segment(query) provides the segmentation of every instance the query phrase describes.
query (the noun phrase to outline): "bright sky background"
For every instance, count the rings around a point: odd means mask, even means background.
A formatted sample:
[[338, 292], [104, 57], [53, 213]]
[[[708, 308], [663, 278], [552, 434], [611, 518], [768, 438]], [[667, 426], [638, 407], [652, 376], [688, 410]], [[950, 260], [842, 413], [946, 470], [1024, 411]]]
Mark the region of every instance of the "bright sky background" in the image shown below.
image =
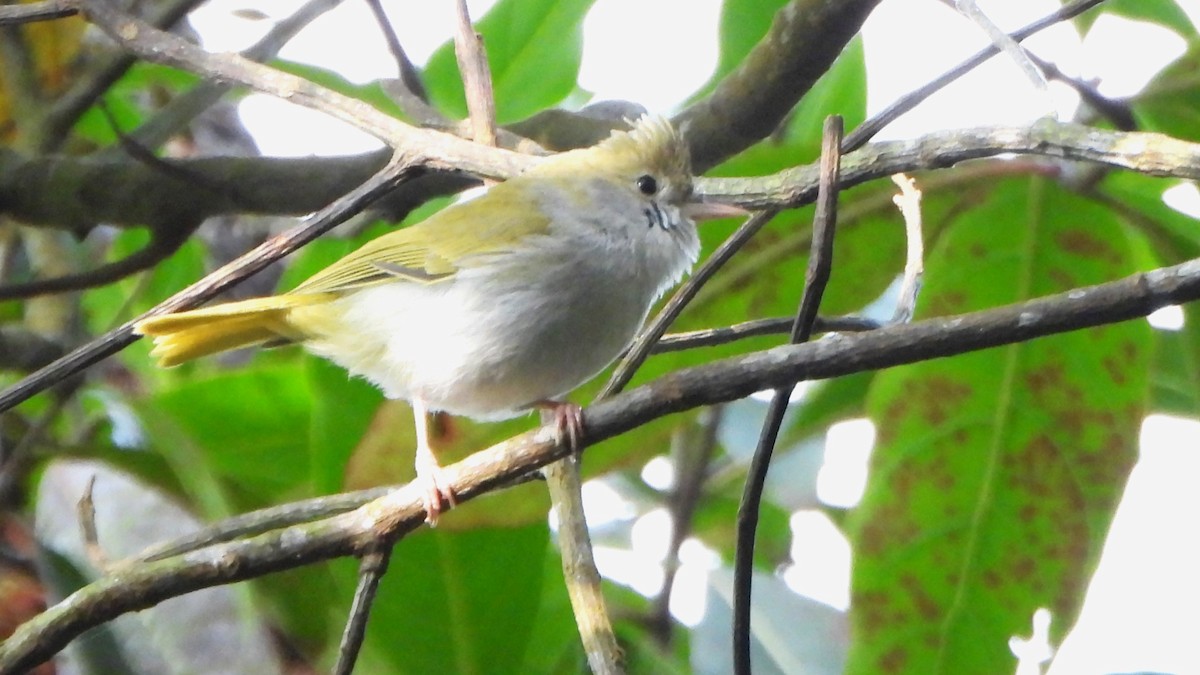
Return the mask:
[[[1053, 675], [1132, 671], [1200, 673], [1200, 649], [1196, 649], [1197, 609], [1200, 605], [1200, 530], [1195, 525], [1200, 503], [1195, 477], [1200, 476], [1200, 422], [1153, 416], [1143, 426], [1141, 461], [1132, 475], [1077, 627], [1060, 652]], [[599, 0], [586, 21], [581, 84], [601, 98], [636, 100], [655, 112], [668, 112], [705, 80], [715, 66], [719, 0]], [[935, 0], [885, 0], [864, 29], [870, 81], [868, 111], [875, 111], [955, 64], [984, 44], [982, 34]], [[1162, 28], [1105, 17], [1082, 43], [1070, 26], [1056, 26], [1025, 44], [1073, 75], [1098, 79], [1101, 93], [1116, 97], [1134, 94], [1154, 72], [1184, 51], [1183, 40]], [[889, 127], [881, 137], [909, 137], [932, 129], [990, 124], [1021, 124], [1053, 112], [1069, 118], [1077, 102], [1072, 92], [1053, 84], [1046, 94], [1033, 88], [1011, 61], [997, 58]], [[393, 64], [363, 2], [350, 1], [321, 19], [284, 50], [283, 57], [332, 68], [359, 82], [393, 75]], [[378, 146], [375, 140], [322, 115], [254, 94], [240, 106], [243, 118], [265, 155], [346, 154]], [[797, 535], [796, 564], [784, 577], [793, 589], [841, 609], [848, 604], [849, 546], [820, 511], [799, 511], [791, 522]], [[820, 475], [816, 493], [825, 502], [848, 507], [858, 500], [874, 433], [869, 421], [839, 423], [830, 432], [831, 453]], [[211, 50], [237, 50], [245, 47], [271, 24], [231, 16], [230, 11], [254, 8], [275, 19], [289, 15], [301, 0], [213, 0], [195, 14], [194, 24]], [[666, 516], [657, 512], [643, 516], [634, 528], [634, 550], [602, 548], [597, 556], [605, 574], [650, 594], [659, 586]], [[418, 64], [451, 35], [452, 15], [450, 2], [403, 3], [393, 14], [400, 40]], [[684, 622], [696, 622], [704, 606], [688, 599], [703, 598], [707, 572], [718, 564], [715, 555], [693, 542], [683, 550], [684, 561], [672, 607]], [[980, 0], [980, 6], [1001, 28], [1013, 29], [1048, 13], [1060, 4], [1052, 0]], [[620, 517], [629, 508], [613, 490], [592, 482], [585, 491], [595, 520]], [[1194, 188], [1171, 193], [1180, 210], [1200, 213]], [[649, 464], [644, 476], [652, 483], [669, 480], [669, 464], [664, 460]], [[680, 25], [666, 50], [629, 49], [630, 45], [663, 45], [663, 27]], [[1034, 644], [1026, 661], [1018, 672], [1036, 673], [1035, 662], [1046, 655]], [[1178, 328], [1181, 314], [1166, 312], [1155, 325]], [[1200, 0], [1184, 0], [1184, 8], [1195, 21], [1200, 15]], [[470, 2], [473, 17], [480, 18], [492, 2]], [[1032, 622], [1045, 630], [1045, 615]]]

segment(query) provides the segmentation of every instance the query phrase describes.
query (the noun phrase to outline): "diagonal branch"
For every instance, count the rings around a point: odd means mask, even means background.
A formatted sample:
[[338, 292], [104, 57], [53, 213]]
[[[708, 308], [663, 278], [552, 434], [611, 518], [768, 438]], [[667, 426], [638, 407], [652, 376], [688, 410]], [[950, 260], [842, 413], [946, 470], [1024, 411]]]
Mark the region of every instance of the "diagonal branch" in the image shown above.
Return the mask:
[[[101, 0], [77, 0], [85, 17], [132, 53], [147, 60], [187, 70], [208, 79], [237, 83], [296, 104], [326, 113], [377, 137], [404, 155], [404, 161], [425, 164], [431, 169], [463, 170], [482, 175], [510, 176], [529, 165], [531, 158], [502, 150], [485, 148], [448, 134], [414, 128], [357, 99], [339, 93], [300, 77], [286, 73], [235, 54], [214, 54], [177, 36], [154, 28], [144, 22], [116, 10]], [[448, 154], [456, 155], [459, 161], [451, 162], [443, 161]]]
[[[421, 173], [421, 167], [395, 160], [362, 185], [329, 204], [304, 224], [272, 238], [159, 304], [148, 314], [163, 313], [196, 306], [295, 250], [357, 213], [389, 190]], [[33, 373], [0, 393], [0, 411], [7, 410], [45, 389], [119, 351], [136, 340], [129, 322], [97, 338]]]
[[[902, 97], [876, 115], [859, 126], [846, 136], [843, 147], [846, 152], [859, 148], [877, 134], [881, 129], [937, 92], [999, 53], [999, 48], [994, 42], [945, 73], [920, 88]], [[1048, 27], [1070, 19], [1104, 2], [1104, 0], [1075, 0], [1043, 18], [1007, 35], [1015, 44]]]
[[719, 83], [710, 95], [695, 102], [674, 118], [675, 125], [684, 130], [691, 147], [694, 168], [703, 172], [770, 135], [803, 96], [829, 68], [880, 0], [793, 0], [777, 12], [771, 28], [740, 64]]
[[21, 5], [0, 7], [0, 26], [15, 25], [56, 19], [76, 15], [78, 11], [70, 0], [43, 0]]
[[[1115, 281], [990, 310], [882, 328], [877, 331], [770, 349], [678, 371], [641, 387], [593, 405], [585, 411], [585, 445], [591, 445], [672, 413], [741, 398], [760, 390], [938, 358], [1146, 316], [1161, 307], [1200, 299], [1200, 258]], [[0, 648], [0, 673], [17, 673], [45, 660], [84, 631], [113, 618], [198, 589], [248, 579], [326, 559], [366, 553], [381, 540], [394, 541], [420, 525], [424, 517], [419, 488], [412, 483], [352, 512], [149, 563], [134, 563], [87, 586], [18, 628]], [[462, 503], [500, 487], [568, 454], [568, 448], [558, 445], [552, 425], [521, 434], [446, 468], [446, 475]]]

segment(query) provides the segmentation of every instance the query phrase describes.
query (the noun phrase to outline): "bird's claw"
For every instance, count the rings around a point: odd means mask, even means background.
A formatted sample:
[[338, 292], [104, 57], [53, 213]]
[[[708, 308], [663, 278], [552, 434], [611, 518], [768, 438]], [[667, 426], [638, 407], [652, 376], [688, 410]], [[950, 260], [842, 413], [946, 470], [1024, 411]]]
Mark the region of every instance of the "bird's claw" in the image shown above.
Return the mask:
[[431, 465], [418, 466], [417, 478], [422, 488], [422, 504], [426, 512], [425, 522], [432, 527], [436, 527], [440, 514], [444, 511], [457, 506], [456, 494], [440, 466], [435, 463]]

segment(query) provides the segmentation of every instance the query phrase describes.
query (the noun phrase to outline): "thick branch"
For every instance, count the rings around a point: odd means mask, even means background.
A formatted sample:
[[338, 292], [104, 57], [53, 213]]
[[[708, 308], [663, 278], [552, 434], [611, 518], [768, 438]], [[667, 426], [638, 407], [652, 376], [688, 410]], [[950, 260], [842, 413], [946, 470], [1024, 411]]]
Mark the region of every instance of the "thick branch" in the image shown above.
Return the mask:
[[[1200, 299], [1200, 259], [1115, 281], [987, 311], [892, 326], [875, 331], [774, 348], [675, 372], [651, 383], [591, 406], [585, 413], [586, 445], [623, 433], [662, 416], [700, 406], [739, 399], [757, 391], [963, 353], [1144, 316], [1161, 307]], [[83, 631], [110, 619], [201, 588], [252, 578], [321, 560], [360, 553], [384, 540], [397, 539], [420, 524], [424, 517], [418, 486], [408, 485], [353, 512], [154, 562], [135, 563], [78, 591], [19, 628], [0, 648], [0, 673], [17, 673], [52, 656]], [[564, 456], [569, 450], [556, 444], [553, 424], [509, 439], [445, 469], [446, 475], [462, 503]]]
[[[1200, 177], [1200, 145], [1156, 133], [1111, 131], [1044, 118], [1028, 127], [987, 127], [936, 132], [911, 140], [873, 143], [843, 157], [841, 187], [846, 188], [893, 174], [950, 167], [964, 161], [1012, 153], [1097, 163], [1153, 175], [1195, 179]], [[754, 209], [792, 207], [810, 202], [815, 196], [818, 174], [816, 165], [805, 165], [760, 178], [711, 178], [697, 181], [698, 195]]]
[[800, 99], [828, 69], [880, 0], [793, 0], [778, 12], [768, 33], [751, 51], [737, 68], [721, 81], [711, 95], [695, 103], [678, 115], [674, 122], [684, 129], [692, 149], [693, 163], [698, 171], [705, 171], [771, 134]]
[[[100, 222], [130, 226], [143, 225], [165, 233], [181, 223], [195, 223], [214, 215], [242, 213], [299, 215], [315, 211], [369, 178], [386, 164], [390, 154], [386, 151], [350, 157], [304, 158], [217, 157], [167, 161], [200, 180], [185, 180], [128, 157], [104, 159], [49, 157], [27, 160], [16, 153], [0, 151], [0, 211], [24, 223], [82, 231]], [[206, 186], [223, 186], [218, 191]]]
[[[385, 153], [333, 158], [207, 158], [175, 161], [185, 173], [204, 177], [206, 183], [232, 186], [220, 194], [160, 173], [132, 159], [93, 160], [56, 157], [27, 160], [16, 154], [0, 150], [0, 211], [27, 223], [80, 228], [99, 222], [169, 228], [179, 222], [228, 213], [298, 214], [312, 211], [377, 171], [386, 161]], [[1200, 178], [1200, 145], [1153, 133], [1111, 131], [1046, 119], [1027, 127], [988, 127], [934, 132], [913, 140], [873, 143], [843, 157], [842, 189], [896, 173], [947, 168], [963, 161], [1013, 153], [1093, 162], [1155, 175]], [[814, 198], [818, 171], [808, 164], [764, 177], [699, 179], [697, 194], [750, 208], [795, 207]], [[404, 202], [407, 206], [429, 194], [462, 187], [465, 177], [442, 173], [426, 178], [439, 184], [416, 186]], [[463, 158], [453, 153], [442, 155], [443, 162], [456, 162]], [[501, 152], [490, 148], [476, 148], [481, 152]]]

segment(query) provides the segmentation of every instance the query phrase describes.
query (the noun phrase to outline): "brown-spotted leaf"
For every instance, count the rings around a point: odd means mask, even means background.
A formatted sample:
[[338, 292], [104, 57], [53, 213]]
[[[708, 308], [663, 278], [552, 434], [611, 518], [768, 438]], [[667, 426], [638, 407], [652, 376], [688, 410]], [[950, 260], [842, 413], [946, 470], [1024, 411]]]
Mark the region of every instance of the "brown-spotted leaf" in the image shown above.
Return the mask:
[[[1050, 641], [1057, 645], [1074, 622], [1116, 506], [1137, 453], [1137, 439], [1147, 394], [1152, 339], [1147, 323], [1139, 320], [886, 371], [874, 379], [866, 408], [879, 429], [866, 495], [847, 523], [855, 554], [852, 582], [853, 643], [847, 673], [996, 673], [1015, 668], [1008, 638], [1028, 633], [1032, 612], [1043, 606], [1053, 613]], [[928, 316], [973, 311], [1125, 276], [1144, 261], [1137, 241], [1106, 209], [1039, 179], [1001, 182], [988, 200], [952, 223], [929, 260], [921, 314]]]

